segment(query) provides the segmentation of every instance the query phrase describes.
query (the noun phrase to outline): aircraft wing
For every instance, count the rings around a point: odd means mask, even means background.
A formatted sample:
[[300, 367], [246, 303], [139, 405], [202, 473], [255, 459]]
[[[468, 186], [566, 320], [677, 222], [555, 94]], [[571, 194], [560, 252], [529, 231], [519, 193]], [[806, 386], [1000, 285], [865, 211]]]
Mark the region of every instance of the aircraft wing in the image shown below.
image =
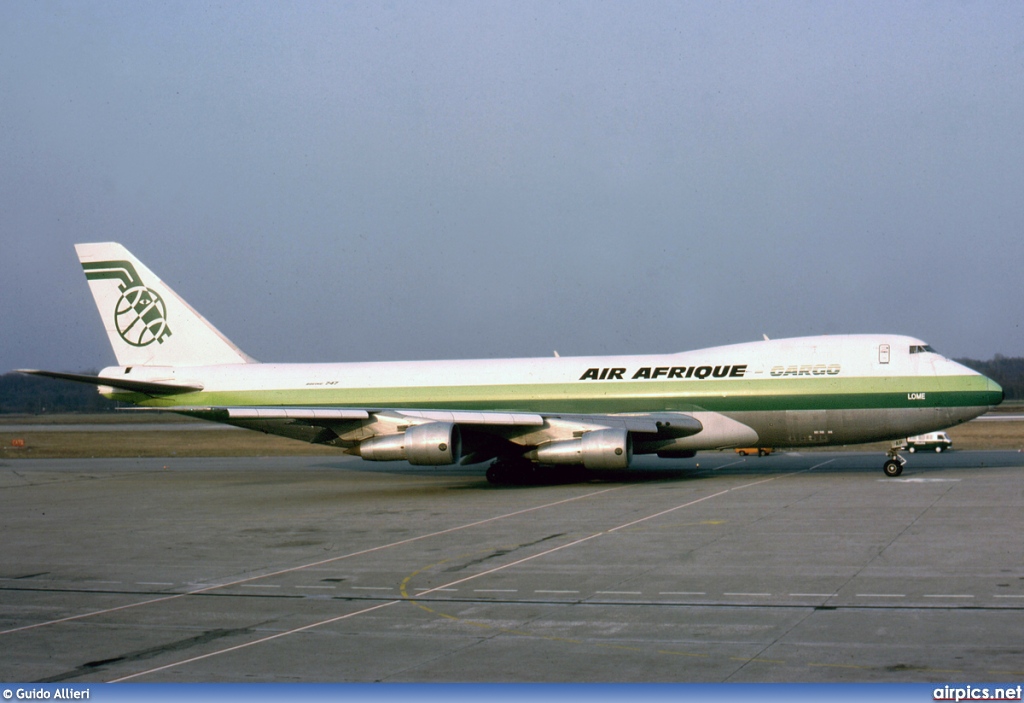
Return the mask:
[[32, 369], [17, 369], [20, 373], [101, 386], [107, 386], [127, 391], [141, 393], [152, 396], [160, 396], [199, 391], [203, 390], [203, 386], [198, 384], [186, 384], [151, 381], [144, 381], [89, 375], [47, 371]]
[[604, 430], [625, 431], [645, 441], [673, 440], [699, 433], [705, 428], [699, 419], [688, 413], [674, 412], [624, 414], [574, 414], [379, 408], [342, 408], [253, 406], [249, 407], [164, 407], [158, 409], [319, 443], [340, 446], [366, 457], [362, 452], [373, 442], [399, 438], [411, 428], [420, 426], [457, 427], [465, 450], [460, 463], [474, 463], [498, 456], [522, 453], [542, 445], [578, 438], [587, 433]]
[[353, 421], [374, 420], [409, 426], [438, 422], [449, 423], [471, 428], [541, 428], [554, 424], [564, 427], [576, 425], [575, 432], [582, 432], [605, 428], [620, 428], [636, 433], [683, 437], [698, 433], [704, 426], [691, 414], [670, 412], [625, 414], [563, 414], [484, 411], [463, 411], [395, 409], [254, 406], [250, 407], [164, 407], [152, 409], [191, 415], [220, 422], [253, 420], [270, 421], [286, 421], [320, 427], [328, 427]]

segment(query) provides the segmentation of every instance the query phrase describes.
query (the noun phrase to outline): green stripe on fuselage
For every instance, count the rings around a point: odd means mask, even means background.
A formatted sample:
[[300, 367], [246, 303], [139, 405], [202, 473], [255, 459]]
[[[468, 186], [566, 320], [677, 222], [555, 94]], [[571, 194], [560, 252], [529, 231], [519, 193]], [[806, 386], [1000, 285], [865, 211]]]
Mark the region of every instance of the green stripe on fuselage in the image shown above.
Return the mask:
[[236, 391], [208, 391], [156, 398], [129, 393], [114, 393], [111, 397], [153, 407], [186, 406], [318, 406], [375, 408], [419, 408], [463, 410], [507, 410], [560, 413], [604, 413], [709, 410], [722, 412], [883, 408], [977, 407], [999, 404], [1003, 394], [986, 377], [952, 376], [706, 380], [698, 381], [581, 382], [550, 384], [399, 387], [385, 388], [318, 388]]

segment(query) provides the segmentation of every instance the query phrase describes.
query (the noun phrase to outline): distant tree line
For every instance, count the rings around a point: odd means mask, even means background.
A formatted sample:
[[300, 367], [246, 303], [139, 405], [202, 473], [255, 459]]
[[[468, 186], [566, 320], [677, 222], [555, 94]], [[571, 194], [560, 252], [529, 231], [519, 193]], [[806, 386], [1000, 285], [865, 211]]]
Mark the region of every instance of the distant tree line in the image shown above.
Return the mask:
[[[36, 377], [16, 373], [0, 374], [0, 413], [26, 413], [30, 414], [76, 412], [101, 412], [114, 410], [118, 404], [99, 395], [94, 386], [76, 383]], [[1024, 400], [1024, 357], [1009, 358], [998, 354], [991, 360], [956, 359], [961, 363], [993, 379], [1003, 387], [1007, 400]]]
[[[0, 374], [0, 413], [23, 413], [32, 414], [78, 412], [102, 412], [114, 410], [118, 404], [99, 395], [95, 386], [65, 381], [61, 381], [15, 373]], [[94, 374], [95, 370], [84, 372]]]
[[992, 360], [984, 361], [969, 359], [955, 359], [960, 363], [987, 376], [1001, 385], [1005, 393], [1006, 400], [1024, 400], [1024, 357], [1005, 357], [997, 353]]

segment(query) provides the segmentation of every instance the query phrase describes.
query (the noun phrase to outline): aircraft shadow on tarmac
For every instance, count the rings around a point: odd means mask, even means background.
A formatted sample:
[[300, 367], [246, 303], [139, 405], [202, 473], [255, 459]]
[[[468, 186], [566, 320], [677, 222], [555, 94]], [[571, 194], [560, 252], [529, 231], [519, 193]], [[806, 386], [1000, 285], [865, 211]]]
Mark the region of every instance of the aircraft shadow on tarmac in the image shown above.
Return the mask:
[[[628, 470], [588, 470], [581, 467], [542, 467], [532, 474], [518, 480], [491, 486], [496, 489], [597, 482], [606, 483], [635, 483], [708, 479], [718, 476], [756, 475], [769, 476], [801, 472], [836, 474], [877, 474], [880, 479], [886, 478], [880, 469], [885, 456], [882, 452], [822, 451], [806, 452], [789, 452], [781, 451], [766, 457], [742, 457], [726, 452], [709, 452], [690, 459], [680, 460], [637, 457]], [[1024, 467], [1024, 453], [1014, 450], [959, 450], [935, 454], [919, 454], [907, 457], [903, 478], [915, 476], [923, 477], [955, 470], [992, 467]], [[422, 467], [397, 461], [371, 464], [365, 462], [325, 463], [320, 466], [349, 471], [393, 474], [407, 476], [471, 479], [465, 488], [479, 488], [481, 483], [486, 484], [485, 472], [487, 464], [444, 467]]]

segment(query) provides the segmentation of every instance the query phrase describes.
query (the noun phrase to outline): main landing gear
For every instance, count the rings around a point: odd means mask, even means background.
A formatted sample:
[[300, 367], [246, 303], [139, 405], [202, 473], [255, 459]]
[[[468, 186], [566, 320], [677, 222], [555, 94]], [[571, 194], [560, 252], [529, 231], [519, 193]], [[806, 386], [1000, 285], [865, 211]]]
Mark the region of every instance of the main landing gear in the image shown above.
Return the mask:
[[486, 477], [489, 483], [496, 485], [554, 485], [568, 483], [574, 483], [586, 480], [587, 473], [582, 466], [570, 465], [541, 465], [522, 458], [503, 457], [495, 460], [486, 471]]
[[524, 484], [532, 482], [536, 477], [536, 465], [529, 461], [524, 459], [498, 458], [490, 465], [486, 472], [486, 477], [489, 483], [498, 485], [505, 484]]
[[883, 464], [883, 470], [887, 477], [897, 477], [902, 474], [906, 459], [899, 455], [897, 449], [893, 448], [888, 451], [889, 459]]

